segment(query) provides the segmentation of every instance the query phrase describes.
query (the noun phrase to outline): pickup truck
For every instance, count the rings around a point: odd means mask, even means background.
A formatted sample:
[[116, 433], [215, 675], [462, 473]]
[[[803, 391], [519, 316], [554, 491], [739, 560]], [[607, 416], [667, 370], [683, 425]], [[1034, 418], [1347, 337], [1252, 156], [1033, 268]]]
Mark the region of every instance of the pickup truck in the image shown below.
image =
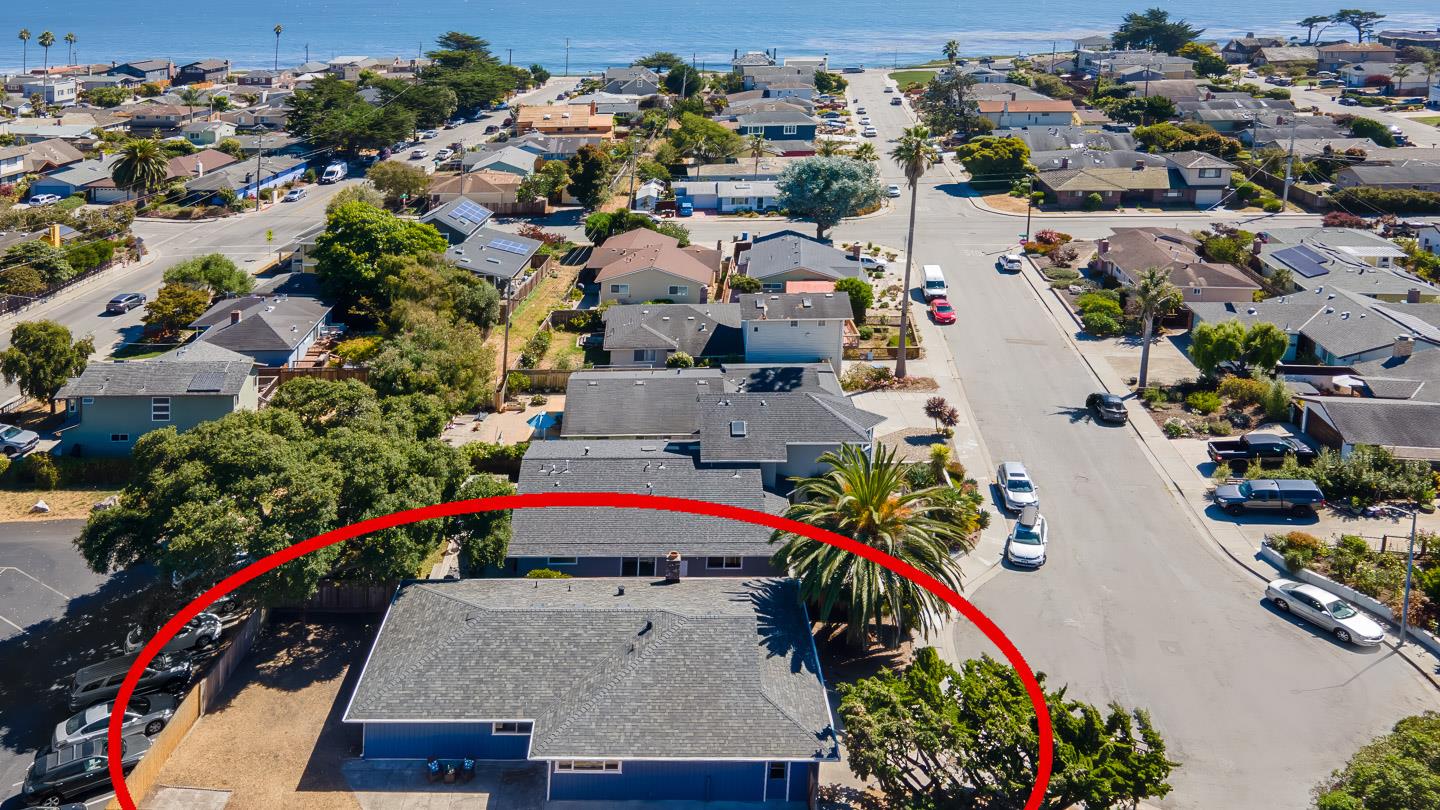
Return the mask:
[[1300, 463], [1312, 462], [1317, 454], [1303, 443], [1289, 437], [1273, 433], [1251, 433], [1232, 440], [1215, 440], [1208, 443], [1208, 457], [1217, 464], [1228, 464], [1233, 468], [1243, 469], [1251, 460], [1257, 460], [1264, 464], [1280, 464], [1287, 454], [1294, 454]]
[[1300, 480], [1255, 479], [1235, 484], [1228, 484], [1217, 487], [1214, 496], [1215, 503], [1230, 514], [1239, 514], [1251, 509], [1288, 510], [1300, 513], [1317, 510], [1325, 505], [1324, 495], [1314, 481]]

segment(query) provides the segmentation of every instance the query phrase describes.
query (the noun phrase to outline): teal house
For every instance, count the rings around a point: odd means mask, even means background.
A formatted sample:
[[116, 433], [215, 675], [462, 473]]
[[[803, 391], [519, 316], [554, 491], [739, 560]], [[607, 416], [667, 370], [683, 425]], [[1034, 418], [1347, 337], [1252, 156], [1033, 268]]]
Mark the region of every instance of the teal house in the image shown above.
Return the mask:
[[181, 431], [239, 410], [257, 410], [259, 403], [259, 386], [253, 359], [201, 341], [150, 360], [90, 363], [80, 377], [72, 378], [56, 395], [65, 402], [68, 423], [60, 429], [60, 452], [84, 456], [128, 456], [138, 439], [150, 431], [172, 426]]

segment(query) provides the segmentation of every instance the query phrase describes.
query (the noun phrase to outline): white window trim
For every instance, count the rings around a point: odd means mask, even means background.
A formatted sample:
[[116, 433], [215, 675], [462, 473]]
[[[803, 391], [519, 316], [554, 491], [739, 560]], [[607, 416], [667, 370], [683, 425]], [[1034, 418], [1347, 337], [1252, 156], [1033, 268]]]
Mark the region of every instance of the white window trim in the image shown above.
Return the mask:
[[630, 285], [626, 284], [610, 284], [610, 294], [615, 295], [628, 296], [630, 292]]
[[[560, 773], [595, 775], [604, 774], [621, 774], [623, 770], [623, 760], [555, 760], [553, 772]], [[601, 763], [601, 769], [584, 769], [576, 770], [574, 766], [576, 762]], [[608, 768], [612, 763], [615, 768]]]
[[673, 296], [688, 296], [688, 285], [670, 285], [668, 288], [668, 295]]
[[[172, 401], [170, 397], [151, 397], [151, 422], [170, 422], [172, 419]], [[164, 418], [157, 416], [157, 411], [163, 404]]]
[[[497, 721], [492, 724], [492, 736], [531, 736], [533, 729], [533, 725], [528, 721]], [[528, 727], [524, 730], [501, 730], [501, 726], [514, 726], [518, 727], [523, 725]]]
[[797, 125], [793, 124], [787, 124], [783, 126], [782, 133], [789, 135], [797, 134], [798, 130]]

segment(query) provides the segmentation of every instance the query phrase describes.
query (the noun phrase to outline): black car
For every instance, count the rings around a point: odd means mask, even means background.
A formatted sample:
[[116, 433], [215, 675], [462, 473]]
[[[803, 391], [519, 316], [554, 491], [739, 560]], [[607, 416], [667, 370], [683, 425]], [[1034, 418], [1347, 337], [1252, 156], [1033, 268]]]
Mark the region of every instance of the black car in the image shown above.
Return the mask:
[[[85, 796], [110, 786], [108, 741], [102, 737], [77, 744], [44, 749], [36, 753], [34, 762], [27, 773], [21, 791], [22, 800], [29, 806], [59, 806], [61, 802]], [[150, 748], [151, 740], [143, 735], [133, 735], [122, 738], [122, 770], [128, 774]]]
[[1214, 499], [1217, 505], [1230, 514], [1238, 515], [1248, 510], [1262, 510], [1291, 511], [1300, 514], [1317, 510], [1325, 506], [1325, 495], [1314, 481], [1297, 479], [1293, 480], [1254, 479], [1235, 484], [1223, 485], [1216, 488]]
[[142, 306], [147, 302], [144, 294], [131, 292], [116, 295], [106, 304], [106, 312], [114, 314], [124, 314], [135, 308]]
[[1097, 392], [1088, 396], [1086, 404], [1087, 409], [1095, 414], [1097, 418], [1125, 424], [1128, 420], [1128, 414], [1121, 396], [1106, 392]]

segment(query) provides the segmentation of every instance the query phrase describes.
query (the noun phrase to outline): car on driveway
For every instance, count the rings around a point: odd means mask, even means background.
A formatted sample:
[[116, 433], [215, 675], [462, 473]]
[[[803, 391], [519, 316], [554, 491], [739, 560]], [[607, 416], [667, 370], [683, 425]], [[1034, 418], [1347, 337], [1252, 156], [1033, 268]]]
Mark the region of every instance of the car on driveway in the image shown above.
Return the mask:
[[[203, 612], [193, 618], [162, 647], [162, 652], [182, 651], [194, 649], [207, 650], [217, 643], [223, 631], [222, 619], [213, 613]], [[147, 628], [137, 625], [130, 630], [125, 641], [125, 652], [130, 653], [137, 653], [160, 628]]]
[[0, 450], [6, 458], [16, 458], [32, 451], [38, 444], [39, 437], [37, 433], [19, 428], [15, 426], [0, 424]]
[[442, 148], [435, 154], [435, 159], [442, 162], [450, 159], [454, 154], [453, 150], [446, 148]]
[[1022, 462], [1001, 462], [998, 468], [996, 481], [1005, 507], [1011, 511], [1019, 513], [1027, 506], [1038, 506], [1038, 491], [1026, 468]]
[[1013, 564], [1026, 567], [1037, 568], [1045, 564], [1048, 535], [1048, 524], [1044, 517], [1040, 515], [1038, 506], [1031, 505], [1022, 509], [1007, 538], [1005, 549], [1005, 557]]
[[142, 306], [146, 303], [146, 296], [141, 293], [132, 292], [119, 294], [113, 297], [106, 303], [106, 312], [112, 314], [124, 314], [135, 308]]
[[929, 309], [930, 315], [936, 324], [952, 324], [956, 322], [956, 315], [953, 308], [948, 300], [943, 297], [933, 298], [929, 303]]
[[1384, 639], [1384, 628], [1340, 597], [1316, 586], [1288, 579], [1277, 579], [1267, 584], [1265, 595], [1279, 611], [1297, 615], [1319, 626], [1343, 643], [1377, 647]]
[[[21, 790], [22, 799], [28, 807], [40, 805], [58, 807], [63, 801], [91, 795], [109, 787], [110, 783], [108, 742], [101, 738], [52, 749], [48, 747], [38, 752], [27, 774]], [[122, 772], [128, 774], [151, 747], [150, 739], [142, 735], [131, 735], [121, 739]]]
[[38, 194], [29, 198], [28, 203], [32, 206], [42, 206], [60, 202], [61, 196], [54, 194]]
[[1098, 419], [1125, 424], [1128, 420], [1128, 412], [1121, 397], [1112, 393], [1104, 392], [1098, 392], [1088, 395], [1086, 404], [1087, 410], [1093, 413]]
[[[160, 732], [174, 714], [179, 701], [172, 695], [159, 693], [132, 697], [124, 713], [122, 724], [122, 735], [141, 734], [152, 736]], [[114, 706], [113, 701], [87, 708], [58, 723], [54, 731], [51, 746], [55, 748], [82, 743], [87, 740], [105, 737]]]
[[1289, 511], [1301, 514], [1317, 511], [1325, 505], [1325, 495], [1314, 481], [1297, 479], [1293, 480], [1254, 479], [1236, 484], [1221, 485], [1216, 488], [1214, 496], [1215, 503], [1228, 513], [1237, 515], [1249, 510]]

